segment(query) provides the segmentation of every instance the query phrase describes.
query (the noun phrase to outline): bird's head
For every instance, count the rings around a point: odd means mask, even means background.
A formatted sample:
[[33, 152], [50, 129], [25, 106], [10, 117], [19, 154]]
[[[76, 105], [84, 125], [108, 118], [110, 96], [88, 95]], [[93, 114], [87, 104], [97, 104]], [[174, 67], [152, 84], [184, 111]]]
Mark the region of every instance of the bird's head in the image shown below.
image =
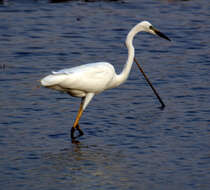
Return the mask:
[[138, 24], [139, 28], [142, 28], [143, 31], [150, 33], [154, 35], [158, 35], [158, 36], [163, 38], [169, 41], [171, 41], [167, 36], [162, 33], [153, 26], [152, 25], [152, 24], [147, 21], [143, 21]]

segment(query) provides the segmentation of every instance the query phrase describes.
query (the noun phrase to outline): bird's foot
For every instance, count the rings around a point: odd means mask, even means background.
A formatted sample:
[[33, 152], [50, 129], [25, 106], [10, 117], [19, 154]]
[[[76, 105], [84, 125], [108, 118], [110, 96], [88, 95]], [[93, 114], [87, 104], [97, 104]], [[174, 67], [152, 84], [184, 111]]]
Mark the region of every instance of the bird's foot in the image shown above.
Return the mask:
[[[72, 127], [71, 130], [71, 139], [73, 144], [78, 144], [81, 143], [77, 140], [75, 139], [77, 138], [84, 135], [83, 131], [80, 129], [79, 125], [75, 126], [77, 127]], [[78, 130], [79, 134], [76, 136], [74, 136], [75, 128]]]
[[77, 137], [83, 136], [84, 134], [84, 133], [80, 128], [78, 124], [77, 129], [79, 131], [79, 135]]
[[72, 140], [71, 138], [72, 144], [80, 144], [80, 141], [79, 141], [74, 138]]

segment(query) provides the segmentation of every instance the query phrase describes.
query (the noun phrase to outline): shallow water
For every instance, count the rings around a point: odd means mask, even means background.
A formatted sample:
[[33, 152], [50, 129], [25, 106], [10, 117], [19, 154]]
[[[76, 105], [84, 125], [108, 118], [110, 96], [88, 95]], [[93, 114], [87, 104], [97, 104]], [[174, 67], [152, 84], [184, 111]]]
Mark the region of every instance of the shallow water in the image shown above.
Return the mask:
[[[92, 190], [105, 189], [161, 189], [200, 189], [205, 190], [210, 189], [210, 116], [210, 43], [209, 2], [204, 0], [196, 1], [155, 0], [107, 1], [90, 2], [82, 1], [67, 1], [63, 3], [50, 3], [50, 1], [11, 1], [2, 1], [0, 8], [0, 119], [0, 183], [3, 189], [43, 189], [47, 190], [60, 189], [88, 189]], [[135, 39], [136, 56], [167, 106], [163, 111], [159, 109], [159, 103], [137, 69], [136, 65], [133, 66], [129, 79], [126, 83], [119, 87], [97, 95], [89, 105], [80, 122], [85, 134], [81, 139], [81, 145], [72, 145], [69, 138], [69, 131], [76, 115], [80, 100], [58, 92], [42, 88], [37, 88], [38, 80], [51, 71], [97, 61], [107, 61], [113, 64], [118, 72], [122, 69], [128, 53], [124, 45], [124, 41], [127, 33], [138, 21], [147, 20], [171, 38], [172, 43], [147, 34], [140, 34]]]

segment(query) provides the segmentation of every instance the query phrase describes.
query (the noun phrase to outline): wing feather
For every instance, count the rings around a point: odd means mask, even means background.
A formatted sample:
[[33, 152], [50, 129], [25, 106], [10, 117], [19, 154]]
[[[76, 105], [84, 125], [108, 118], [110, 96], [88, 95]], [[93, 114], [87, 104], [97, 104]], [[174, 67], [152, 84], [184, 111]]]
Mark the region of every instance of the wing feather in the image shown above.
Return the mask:
[[60, 87], [62, 90], [62, 88], [66, 90], [66, 89], [73, 90], [78, 90], [86, 92], [93, 92], [97, 93], [103, 91], [107, 86], [113, 78], [113, 77], [115, 73], [114, 67], [110, 64], [106, 62], [99, 62], [97, 63], [88, 64], [84, 65], [75, 67], [68, 69], [64, 69], [57, 71], [53, 71], [52, 74], [47, 76], [41, 80], [41, 84], [44, 86], [52, 86], [56, 85]]

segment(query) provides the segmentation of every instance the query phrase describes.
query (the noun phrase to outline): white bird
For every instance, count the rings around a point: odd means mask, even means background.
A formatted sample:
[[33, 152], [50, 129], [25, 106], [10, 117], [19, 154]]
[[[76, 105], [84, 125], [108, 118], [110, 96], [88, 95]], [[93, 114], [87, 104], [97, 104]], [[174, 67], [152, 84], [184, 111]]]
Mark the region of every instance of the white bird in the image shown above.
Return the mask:
[[[170, 39], [160, 32], [153, 27], [150, 23], [146, 21], [142, 21], [133, 27], [128, 34], [125, 43], [128, 50], [128, 56], [127, 61], [121, 73], [119, 74], [116, 73], [113, 65], [107, 62], [99, 62], [87, 64], [57, 71], [45, 77], [40, 81], [42, 86], [60, 91], [65, 92], [72, 96], [77, 97], [82, 97], [81, 102], [79, 110], [71, 131], [71, 135], [72, 143], [77, 143], [76, 138], [83, 135], [83, 131], [79, 128], [79, 121], [81, 117], [83, 112], [92, 99], [95, 95], [104, 91], [108, 89], [114, 88], [125, 82], [129, 75], [135, 56], [135, 50], [133, 44], [133, 40], [135, 35], [140, 32], [147, 32], [152, 34], [157, 35], [170, 41]], [[79, 132], [79, 135], [75, 138], [74, 134], [76, 128]]]

